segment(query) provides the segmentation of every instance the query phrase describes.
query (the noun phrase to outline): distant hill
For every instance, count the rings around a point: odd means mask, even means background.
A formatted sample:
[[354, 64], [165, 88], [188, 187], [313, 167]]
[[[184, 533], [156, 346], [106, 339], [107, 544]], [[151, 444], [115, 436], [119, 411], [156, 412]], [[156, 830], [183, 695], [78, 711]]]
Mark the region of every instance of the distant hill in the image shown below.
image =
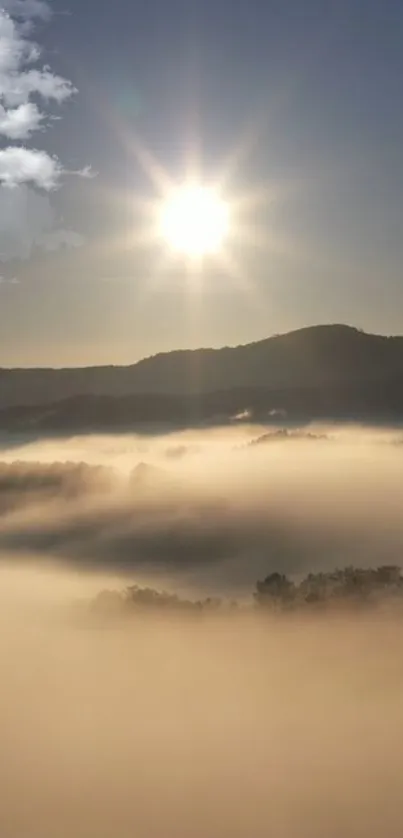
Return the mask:
[[41, 429], [123, 427], [132, 423], [157, 421], [186, 424], [230, 418], [243, 411], [250, 410], [254, 418], [266, 418], [271, 414], [298, 421], [313, 418], [348, 418], [384, 420], [403, 418], [403, 337], [389, 337], [367, 334], [349, 326], [330, 325], [306, 328], [247, 345], [232, 348], [177, 351], [154, 356], [127, 367], [98, 367], [79, 369], [0, 369], [0, 428], [15, 429], [29, 426]]
[[389, 337], [366, 334], [352, 327], [341, 325], [325, 325], [305, 328], [243, 346], [208, 349], [174, 351], [147, 358], [131, 366], [120, 366], [60, 369], [0, 369], [0, 408], [16, 405], [45, 404], [80, 395], [122, 396], [136, 394], [161, 394], [178, 395], [192, 393], [205, 393], [244, 387], [279, 389], [293, 387], [316, 387], [384, 379], [403, 373], [403, 337]]

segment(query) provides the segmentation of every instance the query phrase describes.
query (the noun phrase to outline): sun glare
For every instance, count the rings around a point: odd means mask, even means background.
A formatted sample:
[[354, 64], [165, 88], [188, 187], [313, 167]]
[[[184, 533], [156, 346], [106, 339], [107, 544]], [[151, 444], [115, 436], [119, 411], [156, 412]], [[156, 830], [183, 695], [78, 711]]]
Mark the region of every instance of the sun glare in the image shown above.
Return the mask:
[[160, 216], [160, 231], [162, 236], [172, 249], [191, 257], [202, 257], [219, 251], [227, 235], [229, 227], [229, 210], [227, 205], [213, 189], [199, 185], [186, 185], [175, 190], [167, 197], [162, 206]]

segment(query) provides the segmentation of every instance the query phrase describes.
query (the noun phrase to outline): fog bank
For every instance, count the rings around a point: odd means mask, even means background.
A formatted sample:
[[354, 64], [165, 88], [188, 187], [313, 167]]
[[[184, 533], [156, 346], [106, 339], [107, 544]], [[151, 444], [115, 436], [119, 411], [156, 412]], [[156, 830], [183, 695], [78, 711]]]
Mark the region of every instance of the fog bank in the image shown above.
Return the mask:
[[401, 708], [403, 683], [402, 624], [389, 618], [347, 619], [262, 620], [232, 615], [223, 620], [190, 621], [149, 618], [121, 626], [97, 625], [77, 617], [70, 606], [80, 592], [88, 594], [94, 579], [76, 575], [15, 568], [2, 567], [0, 603], [0, 783], [0, 833], [8, 838], [68, 838], [79, 835], [101, 838], [153, 838], [158, 834], [174, 838], [226, 838], [233, 835], [265, 838], [269, 833], [284, 838], [378, 838], [379, 834], [400, 838], [403, 828], [401, 790], [403, 719]]
[[250, 592], [256, 580], [275, 569], [292, 575], [349, 565], [401, 564], [403, 541], [402, 501], [403, 436], [400, 432], [358, 428], [314, 428], [285, 434], [271, 429], [242, 425], [224, 429], [185, 432], [158, 437], [115, 436], [47, 440], [17, 447], [3, 447], [0, 469], [0, 554], [50, 559], [61, 564], [164, 584], [170, 581], [174, 588], [216, 591], [237, 595]]

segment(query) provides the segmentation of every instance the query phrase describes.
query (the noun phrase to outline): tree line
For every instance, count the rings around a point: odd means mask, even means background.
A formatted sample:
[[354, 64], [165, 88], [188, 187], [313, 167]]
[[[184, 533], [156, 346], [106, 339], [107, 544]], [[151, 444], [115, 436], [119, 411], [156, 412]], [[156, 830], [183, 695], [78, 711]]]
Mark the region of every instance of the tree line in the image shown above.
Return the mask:
[[[277, 612], [319, 609], [328, 606], [345, 605], [355, 607], [374, 607], [387, 601], [397, 601], [401, 596], [403, 601], [403, 578], [401, 568], [393, 565], [384, 565], [377, 568], [362, 568], [348, 567], [328, 572], [310, 573], [299, 581], [293, 581], [287, 575], [277, 572], [272, 573], [257, 583], [253, 592], [253, 607], [259, 610]], [[237, 602], [214, 597], [197, 600], [182, 598], [175, 594], [150, 588], [133, 585], [120, 592], [107, 590], [100, 592], [93, 602], [92, 607], [97, 613], [108, 614], [131, 613], [145, 611], [177, 613], [221, 613], [236, 610], [242, 606]]]

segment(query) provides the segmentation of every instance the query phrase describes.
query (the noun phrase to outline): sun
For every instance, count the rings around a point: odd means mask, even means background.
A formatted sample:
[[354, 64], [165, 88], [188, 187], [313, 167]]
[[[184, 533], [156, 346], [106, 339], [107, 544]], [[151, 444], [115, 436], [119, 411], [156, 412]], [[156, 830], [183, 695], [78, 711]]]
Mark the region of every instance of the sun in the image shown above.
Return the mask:
[[212, 188], [198, 184], [186, 184], [171, 191], [162, 203], [160, 210], [159, 225], [159, 230], [162, 237], [173, 250], [191, 258], [200, 258], [220, 251], [229, 232], [229, 207], [216, 190]]

